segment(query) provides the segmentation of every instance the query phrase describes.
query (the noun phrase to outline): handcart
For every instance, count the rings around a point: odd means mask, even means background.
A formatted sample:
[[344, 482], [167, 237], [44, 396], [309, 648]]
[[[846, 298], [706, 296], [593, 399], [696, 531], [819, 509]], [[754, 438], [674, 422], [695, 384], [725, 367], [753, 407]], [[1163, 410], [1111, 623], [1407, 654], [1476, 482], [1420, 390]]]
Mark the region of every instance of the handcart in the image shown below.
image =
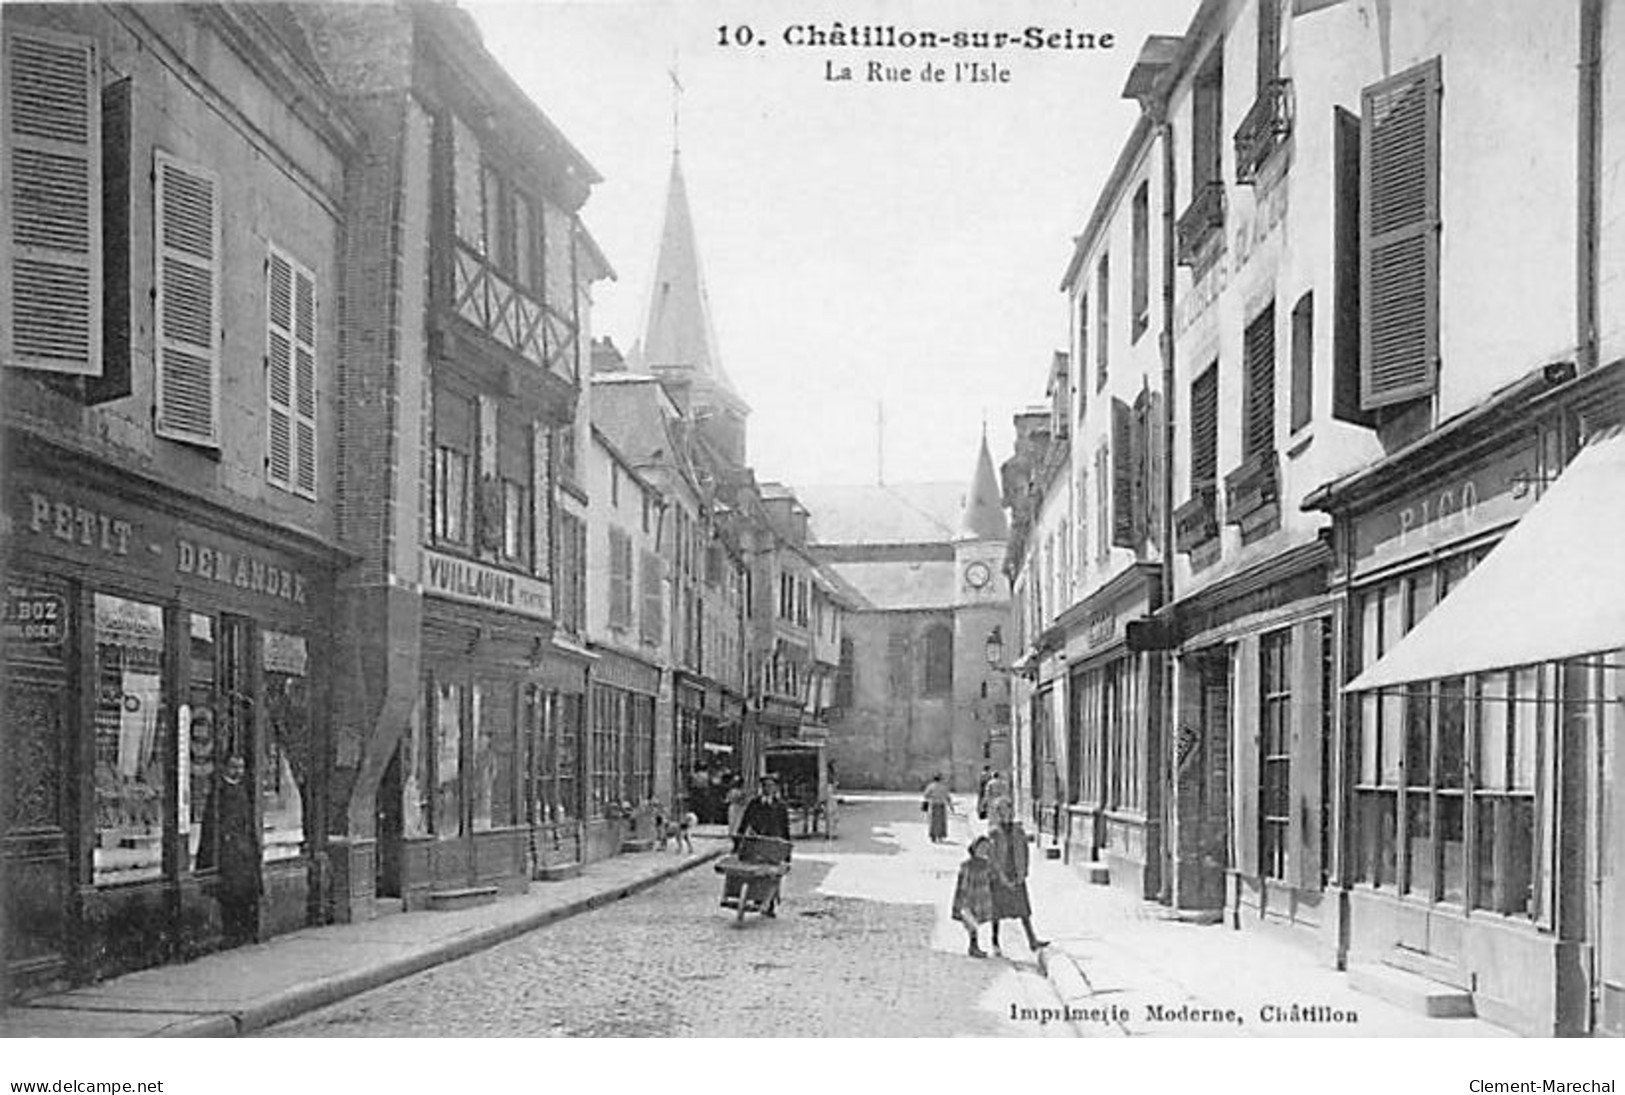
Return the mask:
[[736, 922], [743, 922], [747, 910], [770, 916], [776, 915], [782, 877], [790, 871], [791, 842], [779, 838], [750, 835], [738, 838], [735, 852], [716, 863], [715, 870], [725, 878], [721, 906], [736, 910]]

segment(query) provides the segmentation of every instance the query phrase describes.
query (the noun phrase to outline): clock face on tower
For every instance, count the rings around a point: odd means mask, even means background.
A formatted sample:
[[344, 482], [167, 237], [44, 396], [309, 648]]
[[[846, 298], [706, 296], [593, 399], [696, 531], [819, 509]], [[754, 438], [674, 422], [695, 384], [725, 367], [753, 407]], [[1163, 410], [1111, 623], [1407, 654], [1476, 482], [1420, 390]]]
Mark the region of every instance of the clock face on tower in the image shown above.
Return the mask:
[[991, 568], [985, 563], [978, 560], [967, 565], [964, 572], [966, 584], [971, 588], [977, 590], [983, 589], [990, 583], [992, 576]]

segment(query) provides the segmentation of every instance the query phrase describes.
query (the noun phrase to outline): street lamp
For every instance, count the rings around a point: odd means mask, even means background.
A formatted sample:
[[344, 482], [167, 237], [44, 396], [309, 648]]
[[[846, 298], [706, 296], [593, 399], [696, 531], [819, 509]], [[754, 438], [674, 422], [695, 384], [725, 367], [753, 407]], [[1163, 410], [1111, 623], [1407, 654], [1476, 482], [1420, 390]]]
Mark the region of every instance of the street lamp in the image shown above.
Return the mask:
[[988, 636], [985, 647], [986, 662], [989, 667], [996, 670], [1008, 669], [1004, 664], [1004, 654], [1002, 632], [1000, 626], [995, 626]]

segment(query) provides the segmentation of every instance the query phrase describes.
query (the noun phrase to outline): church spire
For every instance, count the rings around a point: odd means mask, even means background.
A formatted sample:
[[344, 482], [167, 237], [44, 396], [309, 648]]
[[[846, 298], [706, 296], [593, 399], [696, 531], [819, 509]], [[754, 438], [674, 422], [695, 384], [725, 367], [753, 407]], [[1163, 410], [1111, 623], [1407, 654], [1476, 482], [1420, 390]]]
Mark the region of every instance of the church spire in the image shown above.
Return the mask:
[[680, 159], [674, 147], [665, 216], [642, 345], [643, 361], [650, 369], [688, 372], [697, 383], [715, 390], [743, 409], [743, 404], [721, 364], [699, 260], [695, 234]]
[[1005, 540], [1008, 536], [1008, 525], [1002, 503], [1002, 498], [989, 449], [984, 425], [977, 463], [964, 511], [961, 533], [965, 538], [985, 540]]

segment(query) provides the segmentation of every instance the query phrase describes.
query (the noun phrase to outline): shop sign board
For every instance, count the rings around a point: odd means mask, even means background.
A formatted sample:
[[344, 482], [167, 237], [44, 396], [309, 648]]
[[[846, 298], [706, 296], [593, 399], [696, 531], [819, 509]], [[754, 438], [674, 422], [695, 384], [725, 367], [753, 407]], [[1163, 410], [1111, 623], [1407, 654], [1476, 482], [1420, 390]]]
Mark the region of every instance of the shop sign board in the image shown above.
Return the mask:
[[1362, 573], [1429, 552], [1517, 519], [1537, 500], [1533, 485], [1539, 466], [1534, 437], [1476, 467], [1438, 478], [1428, 485], [1353, 520], [1352, 551], [1356, 573]]
[[549, 584], [531, 577], [427, 549], [422, 549], [422, 581], [425, 594], [463, 603], [498, 609], [540, 619], [551, 619], [551, 600]]
[[4, 606], [4, 639], [9, 642], [27, 642], [45, 644], [60, 644], [64, 639], [68, 612], [66, 600], [62, 595], [9, 585]]

